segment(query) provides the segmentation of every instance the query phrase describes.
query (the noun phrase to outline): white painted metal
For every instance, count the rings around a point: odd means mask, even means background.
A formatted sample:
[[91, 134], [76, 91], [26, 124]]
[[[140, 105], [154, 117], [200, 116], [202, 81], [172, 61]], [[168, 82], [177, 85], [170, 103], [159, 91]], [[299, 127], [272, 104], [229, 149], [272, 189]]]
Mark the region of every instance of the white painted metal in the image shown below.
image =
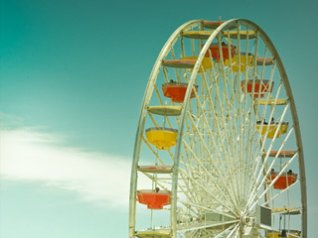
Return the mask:
[[[148, 82], [140, 115], [136, 138], [131, 176], [129, 228], [129, 237], [134, 238], [138, 228], [136, 223], [144, 214], [138, 218], [136, 192], [144, 183], [139, 177], [143, 176], [150, 182], [147, 189], [158, 187], [172, 192], [171, 205], [163, 211], [167, 213], [166, 224], [171, 231], [171, 237], [266, 237], [267, 231], [253, 223], [256, 205], [265, 205], [271, 208], [296, 206], [301, 207], [301, 212], [294, 221], [282, 224], [277, 214], [273, 214], [272, 230], [285, 229], [292, 230], [296, 225], [301, 232], [301, 237], [307, 238], [307, 211], [304, 160], [299, 125], [294, 100], [282, 62], [271, 41], [262, 29], [253, 22], [242, 19], [235, 19], [224, 22], [208, 36], [188, 39], [183, 37], [187, 32], [204, 31], [203, 21], [197, 20], [186, 23], [177, 29], [166, 42], [155, 63]], [[177, 146], [166, 151], [160, 151], [148, 142], [144, 135], [145, 129], [152, 126], [159, 127], [163, 125], [167, 127], [178, 129]], [[172, 76], [176, 82], [188, 83], [188, 87], [183, 103], [176, 103], [165, 98], [160, 91], [160, 84], [169, 82]], [[265, 79], [276, 89], [263, 95], [265, 101], [276, 101], [281, 98], [287, 98], [286, 103], [282, 104], [273, 103], [260, 105], [253, 97], [256, 79], [263, 83]], [[153, 157], [153, 163], [166, 166], [172, 166], [172, 173], [156, 174], [138, 172], [138, 167], [149, 157]], [[161, 64], [163, 60], [177, 59], [186, 56], [197, 56], [194, 68], [181, 69], [165, 67]], [[167, 105], [182, 105], [181, 116], [154, 115], [147, 111], [148, 106]], [[299, 181], [278, 192], [273, 187], [280, 177], [291, 168], [299, 174]], [[257, 120], [266, 119], [269, 123], [275, 115], [278, 125], [271, 139], [266, 138], [269, 133], [270, 123], [266, 126], [267, 130], [264, 136], [258, 133], [255, 126]], [[216, 44], [222, 49], [222, 42], [226, 42], [228, 51], [234, 46], [241, 57], [230, 54], [226, 56], [219, 50], [219, 61], [208, 51], [211, 44]], [[279, 152], [285, 149], [298, 151], [293, 157], [277, 159]], [[286, 134], [280, 135], [281, 124], [287, 120], [291, 126]], [[251, 96], [241, 90], [253, 78]], [[222, 34], [228, 29], [237, 32], [237, 39], [230, 38], [229, 34]], [[277, 171], [277, 177], [270, 181], [271, 172], [274, 167]], [[279, 150], [274, 159], [269, 156], [271, 150]], [[246, 32], [253, 31], [253, 35], [240, 35], [240, 29]], [[208, 58], [212, 68], [203, 68]], [[272, 64], [266, 64], [265, 58], [273, 59]], [[260, 65], [258, 57], [264, 58], [264, 63]], [[151, 225], [155, 212], [151, 211]], [[260, 86], [257, 93], [261, 93]], [[161, 216], [160, 221], [164, 220]]]

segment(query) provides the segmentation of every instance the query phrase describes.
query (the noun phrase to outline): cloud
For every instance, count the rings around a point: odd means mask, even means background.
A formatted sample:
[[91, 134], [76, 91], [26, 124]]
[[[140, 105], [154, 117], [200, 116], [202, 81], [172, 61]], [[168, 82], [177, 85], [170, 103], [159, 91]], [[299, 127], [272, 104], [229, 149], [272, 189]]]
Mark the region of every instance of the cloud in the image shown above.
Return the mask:
[[130, 159], [112, 155], [84, 151], [78, 148], [71, 148], [60, 145], [61, 137], [49, 134], [39, 132], [29, 129], [21, 128], [23, 129], [2, 129], [0, 132], [0, 175], [2, 179], [35, 182], [58, 188], [76, 192], [85, 200], [97, 203], [104, 203], [110, 206], [122, 206], [127, 207], [128, 203], [131, 161]]

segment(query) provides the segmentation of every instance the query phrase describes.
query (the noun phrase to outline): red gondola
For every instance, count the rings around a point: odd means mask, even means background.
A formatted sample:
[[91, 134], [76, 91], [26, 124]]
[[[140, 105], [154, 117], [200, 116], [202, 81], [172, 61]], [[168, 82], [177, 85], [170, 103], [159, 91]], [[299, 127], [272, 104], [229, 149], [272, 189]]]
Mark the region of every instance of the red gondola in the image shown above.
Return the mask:
[[169, 191], [163, 191], [145, 190], [139, 190], [141, 191], [137, 191], [137, 198], [139, 203], [147, 205], [148, 208], [151, 209], [163, 209], [163, 208], [165, 205], [169, 205], [171, 202], [171, 192]]
[[[210, 54], [216, 61], [220, 61], [221, 57], [219, 44], [212, 44], [206, 54], [205, 57], [210, 57]], [[229, 59], [229, 56], [233, 57], [234, 56], [236, 52], [236, 48], [233, 46], [229, 46], [224, 43], [222, 43], [222, 50], [223, 60], [225, 60]], [[231, 53], [231, 54], [229, 53], [230, 51]]]
[[264, 97], [265, 94], [272, 91], [274, 83], [275, 82], [271, 82], [268, 80], [248, 80], [247, 82], [244, 80], [242, 80], [241, 83], [241, 87], [243, 91], [253, 95], [254, 98], [260, 98]]
[[[281, 175], [279, 177], [275, 182], [273, 187], [275, 188], [273, 189], [277, 189], [281, 190], [285, 189], [289, 186], [296, 182], [297, 178], [297, 174], [294, 173], [290, 171], [286, 173], [284, 173]], [[277, 173], [273, 171], [270, 176], [271, 180], [273, 180], [277, 177]]]
[[[185, 95], [187, 90], [188, 84], [186, 83], [182, 83], [170, 82], [162, 85], [162, 90], [165, 97], [172, 98], [170, 99], [174, 102], [182, 103], [184, 100]], [[195, 97], [195, 93], [193, 89], [192, 90], [190, 97], [191, 98]], [[198, 87], [199, 86], [195, 85], [196, 90], [198, 90]]]

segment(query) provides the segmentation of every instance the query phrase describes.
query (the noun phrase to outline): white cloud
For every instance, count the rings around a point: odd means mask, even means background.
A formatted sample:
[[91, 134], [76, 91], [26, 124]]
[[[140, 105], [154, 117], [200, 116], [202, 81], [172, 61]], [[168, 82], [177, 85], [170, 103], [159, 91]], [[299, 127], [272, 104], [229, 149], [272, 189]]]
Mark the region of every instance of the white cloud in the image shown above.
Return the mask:
[[13, 130], [0, 130], [0, 176], [6, 179], [22, 181], [39, 182], [46, 185], [77, 192], [84, 199], [90, 201], [107, 204], [111, 206], [127, 206], [128, 202], [130, 175], [131, 160], [123, 157], [98, 153], [84, 151], [76, 148], [68, 148], [57, 144], [61, 138], [49, 134], [41, 133], [28, 129], [17, 129]]

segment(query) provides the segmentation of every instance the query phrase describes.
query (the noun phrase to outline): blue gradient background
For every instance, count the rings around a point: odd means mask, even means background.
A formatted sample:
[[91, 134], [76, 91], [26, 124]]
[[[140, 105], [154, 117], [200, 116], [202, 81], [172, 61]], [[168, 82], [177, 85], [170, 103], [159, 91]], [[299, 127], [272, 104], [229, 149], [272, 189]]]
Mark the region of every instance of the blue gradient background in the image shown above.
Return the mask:
[[[0, 0], [0, 113], [20, 118], [24, 126], [43, 127], [49, 133], [59, 133], [68, 136], [64, 146], [74, 146], [90, 151], [98, 151], [132, 158], [134, 139], [140, 107], [148, 77], [154, 62], [162, 46], [173, 31], [184, 22], [194, 19], [206, 19], [215, 20], [221, 15], [222, 19], [241, 18], [249, 19], [261, 26], [270, 37], [280, 54], [288, 74], [296, 102], [302, 132], [307, 172], [309, 237], [314, 237], [317, 232], [318, 204], [317, 174], [318, 162], [316, 155], [318, 126], [317, 125], [318, 109], [317, 105], [318, 83], [317, 77], [318, 35], [318, 2], [313, 0], [294, 1], [282, 0], [254, 1], [250, 0], [238, 0], [218, 1], [210, 0], [144, 1], [58, 0], [54, 1], [36, 0]], [[1, 181], [0, 196], [0, 238], [48, 238], [127, 237], [128, 210], [103, 207], [81, 201], [77, 195], [62, 190], [45, 188], [32, 183]]]

